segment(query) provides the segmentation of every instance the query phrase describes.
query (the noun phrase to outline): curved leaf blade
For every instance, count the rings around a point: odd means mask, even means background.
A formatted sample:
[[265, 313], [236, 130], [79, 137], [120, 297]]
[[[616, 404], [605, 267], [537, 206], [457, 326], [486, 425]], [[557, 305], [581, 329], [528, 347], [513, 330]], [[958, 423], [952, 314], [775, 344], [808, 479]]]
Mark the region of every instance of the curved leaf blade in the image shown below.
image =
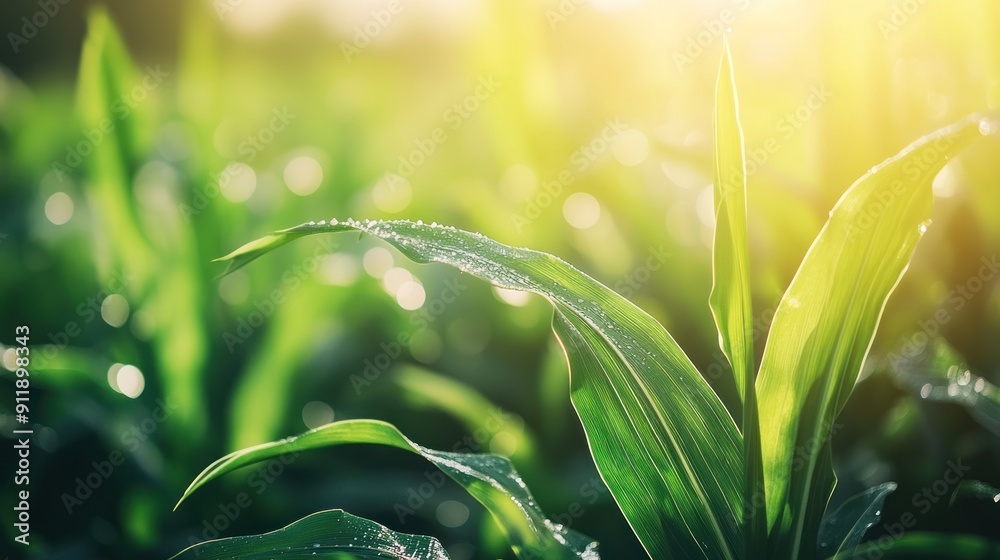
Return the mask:
[[312, 514], [281, 529], [260, 535], [234, 537], [209, 541], [191, 546], [175, 556], [170, 560], [268, 560], [278, 556], [284, 560], [364, 560], [387, 559], [412, 560], [449, 560], [448, 556], [440, 543], [432, 537], [411, 535], [395, 532], [375, 522], [349, 514], [341, 510], [330, 510]]
[[415, 262], [443, 262], [504, 288], [538, 293], [555, 306], [554, 330], [565, 348], [570, 367], [572, 399], [583, 426], [600, 474], [648, 553], [655, 558], [732, 559], [744, 548], [741, 520], [743, 474], [741, 434], [721, 401], [666, 330], [638, 307], [558, 258], [540, 252], [503, 245], [481, 235], [443, 227], [401, 221], [308, 224], [278, 232], [242, 247], [224, 258], [233, 270], [296, 238], [315, 233], [362, 231], [386, 240]]
[[409, 440], [391, 424], [373, 420], [347, 420], [326, 425], [293, 437], [236, 451], [216, 461], [199, 474], [184, 493], [179, 503], [208, 482], [244, 466], [286, 454], [348, 444], [375, 444], [391, 446], [417, 454], [428, 460], [461, 485], [490, 512], [507, 535], [513, 549], [519, 557], [588, 560], [598, 560], [597, 543], [578, 533], [566, 529], [546, 519], [520, 477], [506, 458], [495, 455], [454, 453], [431, 450]]
[[837, 555], [834, 560], [869, 560], [876, 558], [883, 560], [993, 560], [1000, 557], [1000, 545], [977, 536], [941, 534], [926, 532], [917, 532], [904, 535], [898, 539], [891, 539], [886, 543], [881, 539], [863, 544], [856, 548]]
[[[923, 137], [858, 180], [842, 197], [806, 255], [775, 313], [757, 380], [768, 519], [772, 537], [781, 542], [776, 549], [797, 558], [812, 551], [820, 520], [815, 513], [823, 511], [836, 480], [824, 457], [826, 446], [808, 444], [827, 440], [833, 422], [850, 393], [869, 350], [886, 301], [907, 268], [916, 244], [926, 227], [932, 203], [931, 181], [947, 160], [980, 135], [980, 118], [971, 118]], [[807, 455], [802, 468], [792, 468], [796, 452]]]
[[854, 548], [860, 543], [866, 531], [881, 519], [881, 513], [885, 500], [897, 487], [896, 482], [886, 482], [850, 498], [834, 511], [825, 516], [819, 534], [818, 550], [821, 558], [827, 557], [831, 552], [835, 554]]

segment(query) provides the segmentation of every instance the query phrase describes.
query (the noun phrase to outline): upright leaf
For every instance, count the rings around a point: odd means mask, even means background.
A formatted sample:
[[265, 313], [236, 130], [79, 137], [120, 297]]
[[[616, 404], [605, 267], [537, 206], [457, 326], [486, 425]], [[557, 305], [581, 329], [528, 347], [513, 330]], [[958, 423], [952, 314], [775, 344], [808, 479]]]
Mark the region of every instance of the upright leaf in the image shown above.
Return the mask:
[[350, 420], [329, 424], [294, 437], [237, 451], [218, 460], [203, 471], [191, 484], [182, 497], [181, 501], [209, 481], [244, 466], [286, 454], [340, 445], [361, 443], [387, 445], [417, 454], [428, 460], [461, 485], [490, 512], [507, 535], [513, 549], [520, 558], [537, 558], [573, 560], [598, 560], [597, 543], [578, 533], [569, 530], [546, 519], [518, 474], [506, 458], [495, 455], [454, 453], [431, 450], [412, 442], [390, 424], [372, 420]]
[[715, 173], [714, 190], [716, 225], [713, 253], [713, 286], [709, 302], [718, 328], [720, 346], [730, 362], [743, 404], [742, 423], [744, 464], [743, 507], [746, 535], [744, 556], [748, 558], [758, 557], [764, 552], [767, 530], [756, 393], [754, 387], [753, 319], [749, 270], [749, 248], [747, 224], [746, 182], [743, 134], [739, 119], [739, 110], [729, 46], [726, 42], [716, 89], [715, 128]]
[[743, 546], [742, 528], [739, 521], [743, 475], [740, 433], [720, 400], [669, 334], [655, 320], [616, 293], [550, 254], [502, 245], [479, 234], [403, 221], [353, 222], [309, 224], [278, 232], [250, 243], [224, 258], [234, 269], [291, 240], [309, 234], [358, 230], [385, 239], [415, 261], [446, 263], [505, 288], [535, 292], [547, 298], [555, 308], [554, 329], [566, 351], [570, 365], [572, 399], [585, 430], [599, 472], [648, 553], [655, 558], [687, 558], [730, 559], [739, 556]]
[[979, 135], [979, 118], [971, 118], [920, 139], [858, 180], [840, 199], [806, 256], [776, 310], [757, 381], [768, 518], [776, 550], [798, 559], [814, 550], [820, 516], [836, 481], [829, 463], [829, 429], [850, 393], [866, 357], [885, 304], [908, 265], [915, 246], [926, 229], [932, 203], [931, 180], [947, 161]]
[[175, 556], [170, 560], [264, 560], [278, 556], [283, 560], [364, 560], [387, 559], [412, 560], [448, 560], [449, 556], [435, 538], [397, 533], [375, 522], [349, 514], [341, 510], [330, 510], [312, 514], [281, 529], [261, 535], [234, 537], [209, 541], [191, 546]]

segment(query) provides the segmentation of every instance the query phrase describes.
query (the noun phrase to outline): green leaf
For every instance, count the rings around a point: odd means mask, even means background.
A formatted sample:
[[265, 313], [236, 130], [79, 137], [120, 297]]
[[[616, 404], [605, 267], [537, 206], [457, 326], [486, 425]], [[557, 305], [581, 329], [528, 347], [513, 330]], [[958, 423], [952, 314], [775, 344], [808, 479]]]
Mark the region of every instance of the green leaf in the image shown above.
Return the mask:
[[716, 224], [713, 253], [713, 285], [709, 303], [718, 329], [720, 346], [732, 366], [738, 390], [744, 405], [742, 419], [744, 473], [743, 502], [746, 535], [744, 556], [749, 558], [760, 557], [766, 550], [767, 520], [755, 382], [752, 305], [749, 271], [749, 245], [747, 223], [746, 181], [743, 134], [739, 119], [739, 109], [729, 47], [727, 40], [719, 73], [716, 91], [715, 130], [715, 170], [714, 191]]
[[954, 403], [965, 407], [980, 424], [994, 434], [1000, 436], [1000, 389], [982, 377], [972, 374], [968, 366], [955, 350], [942, 339], [932, 339], [930, 346], [921, 353], [911, 357], [894, 356], [889, 358], [897, 379], [901, 384], [923, 399]]
[[933, 560], [994, 560], [1000, 557], [1000, 545], [977, 536], [940, 534], [926, 532], [917, 532], [904, 535], [898, 538], [882, 538], [863, 544], [855, 549], [836, 555], [836, 560], [916, 560], [922, 559]]
[[513, 549], [520, 558], [537, 558], [598, 560], [597, 543], [578, 533], [566, 529], [546, 519], [520, 477], [506, 458], [495, 455], [444, 452], [428, 449], [409, 440], [391, 424], [373, 420], [349, 420], [329, 424], [295, 437], [252, 447], [232, 453], [216, 461], [202, 472], [186, 490], [179, 503], [207, 482], [244, 466], [286, 454], [340, 445], [361, 443], [387, 445], [421, 455], [461, 485], [489, 511], [506, 533]]
[[397, 533], [375, 522], [349, 514], [341, 510], [330, 510], [312, 514], [281, 529], [260, 535], [235, 537], [209, 541], [191, 546], [175, 556], [170, 560], [269, 560], [279, 556], [283, 560], [302, 560], [325, 559], [329, 560], [392, 559], [417, 560], [449, 560], [448, 556], [440, 543], [431, 537]]
[[960, 507], [971, 502], [982, 502], [994, 507], [1000, 508], [1000, 488], [995, 487], [980, 481], [961, 481], [949, 500], [949, 507], [952, 508]]
[[818, 551], [821, 558], [828, 557], [831, 553], [835, 554], [857, 547], [867, 530], [880, 520], [885, 498], [898, 488], [896, 482], [887, 482], [869, 489], [849, 499], [834, 511], [825, 516], [819, 534]]
[[715, 125], [715, 169], [714, 192], [716, 224], [713, 255], [713, 286], [710, 298], [711, 307], [719, 332], [719, 343], [731, 363], [741, 398], [745, 401], [747, 394], [752, 392], [754, 376], [752, 303], [749, 273], [749, 253], [743, 132], [738, 117], [738, 105], [729, 49], [727, 43], [719, 73], [716, 94]]
[[553, 256], [530, 250], [502, 245], [483, 236], [448, 228], [403, 221], [305, 224], [276, 233], [242, 247], [223, 259], [235, 269], [280, 245], [308, 234], [357, 230], [385, 239], [416, 262], [443, 262], [505, 288], [539, 293], [555, 306], [554, 329], [566, 352], [570, 364], [572, 399], [585, 430], [599, 472], [648, 553], [655, 558], [693, 558], [724, 559], [738, 557], [743, 547], [740, 513], [743, 476], [740, 433], [723, 404], [669, 334], [653, 318], [611, 290]]
[[906, 269], [918, 240], [926, 229], [932, 203], [931, 180], [947, 161], [980, 134], [978, 118], [971, 118], [922, 138], [857, 181], [842, 197], [804, 259], [776, 311], [763, 356], [757, 384], [768, 515], [771, 536], [782, 556], [800, 558], [811, 553], [822, 513], [836, 481], [828, 461], [829, 445], [817, 445], [828, 440], [831, 426], [853, 388], [871, 344], [885, 303]]

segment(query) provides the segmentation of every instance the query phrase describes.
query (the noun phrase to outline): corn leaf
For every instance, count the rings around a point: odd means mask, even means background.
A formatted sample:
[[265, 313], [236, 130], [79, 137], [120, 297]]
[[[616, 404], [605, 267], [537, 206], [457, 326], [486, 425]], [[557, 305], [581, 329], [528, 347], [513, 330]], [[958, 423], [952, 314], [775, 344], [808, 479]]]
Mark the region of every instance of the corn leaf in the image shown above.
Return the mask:
[[738, 557], [744, 544], [740, 519], [743, 479], [741, 434], [722, 403], [670, 335], [655, 320], [622, 297], [561, 260], [545, 253], [502, 245], [483, 236], [450, 228], [402, 221], [353, 222], [308, 224], [278, 232], [250, 243], [224, 258], [232, 270], [293, 239], [314, 233], [360, 231], [385, 239], [414, 261], [446, 263], [505, 288], [539, 293], [555, 306], [554, 330], [564, 347], [571, 368], [571, 397], [585, 430], [599, 472], [647, 552], [654, 558], [689, 558], [728, 559]]
[[743, 134], [738, 115], [738, 103], [729, 47], [727, 41], [720, 69], [716, 91], [715, 130], [715, 171], [714, 192], [716, 225], [713, 252], [713, 285], [709, 303], [718, 329], [720, 346], [731, 364], [738, 390], [744, 405], [742, 417], [743, 453], [745, 468], [743, 487], [743, 509], [746, 528], [745, 557], [751, 558], [761, 556], [766, 548], [766, 515], [756, 393], [754, 386], [755, 379], [751, 290], [749, 274], [749, 246], [747, 224], [746, 182]]
[[895, 482], [885, 482], [849, 499], [824, 518], [820, 530], [818, 551], [821, 558], [828, 557], [831, 552], [835, 554], [852, 549], [858, 545], [868, 529], [880, 520], [885, 499], [898, 487]]
[[358, 560], [381, 559], [426, 560], [449, 560], [448, 556], [440, 543], [431, 537], [397, 533], [375, 522], [349, 514], [341, 510], [330, 510], [312, 514], [281, 529], [260, 535], [246, 536], [214, 540], [191, 546], [170, 560], [265, 560], [279, 556], [284, 560]]
[[181, 498], [181, 502], [196, 490], [211, 480], [244, 466], [286, 454], [340, 445], [361, 443], [387, 445], [415, 453], [422, 456], [464, 487], [475, 498], [487, 508], [507, 535], [513, 549], [519, 558], [536, 558], [598, 560], [597, 543], [580, 534], [562, 527], [545, 518], [521, 478], [507, 459], [496, 455], [444, 452], [428, 449], [409, 440], [391, 424], [372, 420], [349, 420], [329, 424], [298, 436], [237, 451], [218, 460], [207, 468], [194, 480]]
[[[930, 217], [932, 199], [931, 180], [947, 161], [980, 134], [978, 118], [971, 118], [920, 139], [858, 180], [842, 197], [806, 255], [776, 311], [763, 356], [757, 383], [768, 519], [775, 553], [794, 558], [805, 558], [814, 550], [821, 514], [835, 485], [828, 442], [830, 427], [851, 392], [866, 357], [885, 304], [905, 270]], [[793, 460], [797, 454], [805, 460]]]

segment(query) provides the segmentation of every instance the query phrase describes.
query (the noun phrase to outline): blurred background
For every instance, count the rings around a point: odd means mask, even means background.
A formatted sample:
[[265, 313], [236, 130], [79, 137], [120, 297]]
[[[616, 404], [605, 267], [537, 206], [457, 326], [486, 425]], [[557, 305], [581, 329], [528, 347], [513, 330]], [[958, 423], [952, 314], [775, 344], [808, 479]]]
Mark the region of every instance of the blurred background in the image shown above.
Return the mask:
[[[596, 473], [569, 400], [566, 365], [549, 329], [551, 309], [541, 298], [499, 290], [443, 267], [413, 265], [377, 241], [346, 235], [300, 241], [220, 281], [213, 259], [274, 229], [330, 218], [400, 218], [445, 223], [559, 255], [642, 306], [665, 325], [728, 402], [738, 401], [709, 313], [713, 94], [724, 34], [729, 27], [746, 140], [758, 354], [777, 301], [836, 200], [855, 179], [926, 132], [1000, 105], [1000, 4], [987, 0], [694, 1], [610, 0], [367, 0], [354, 2], [229, 0], [142, 3], [55, 0], [3, 4], [0, 63], [0, 370], [0, 436], [11, 459], [16, 325], [30, 325], [33, 442], [31, 558], [164, 558], [201, 539], [272, 531], [317, 510], [340, 508], [404, 532], [436, 535], [455, 559], [513, 558], [484, 509], [450, 481], [427, 498], [412, 499], [432, 467], [400, 451], [354, 446], [292, 457], [228, 476], [170, 511], [186, 486], [209, 462], [235, 449], [291, 435], [336, 419], [385, 419], [428, 448], [508, 454], [550, 518], [599, 539], [604, 558], [639, 558], [644, 554]], [[912, 500], [960, 458], [971, 470], [965, 478], [1000, 484], [1000, 437], [987, 399], [963, 398], [967, 370], [988, 384], [1000, 381], [1000, 275], [985, 266], [1000, 254], [1000, 143], [995, 136], [978, 141], [936, 179], [935, 221], [889, 305], [870, 360], [833, 434], [839, 485], [832, 503], [889, 479], [901, 484], [883, 512], [887, 522], [913, 510], [919, 530], [968, 531], [995, 537], [996, 504], [979, 501], [955, 508], [937, 496], [925, 509]], [[954, 357], [921, 382], [888, 365], [892, 355], [918, 355], [937, 336], [948, 340]], [[0, 503], [10, 513], [16, 487], [4, 475]], [[5, 543], [16, 533], [4, 522]]]

